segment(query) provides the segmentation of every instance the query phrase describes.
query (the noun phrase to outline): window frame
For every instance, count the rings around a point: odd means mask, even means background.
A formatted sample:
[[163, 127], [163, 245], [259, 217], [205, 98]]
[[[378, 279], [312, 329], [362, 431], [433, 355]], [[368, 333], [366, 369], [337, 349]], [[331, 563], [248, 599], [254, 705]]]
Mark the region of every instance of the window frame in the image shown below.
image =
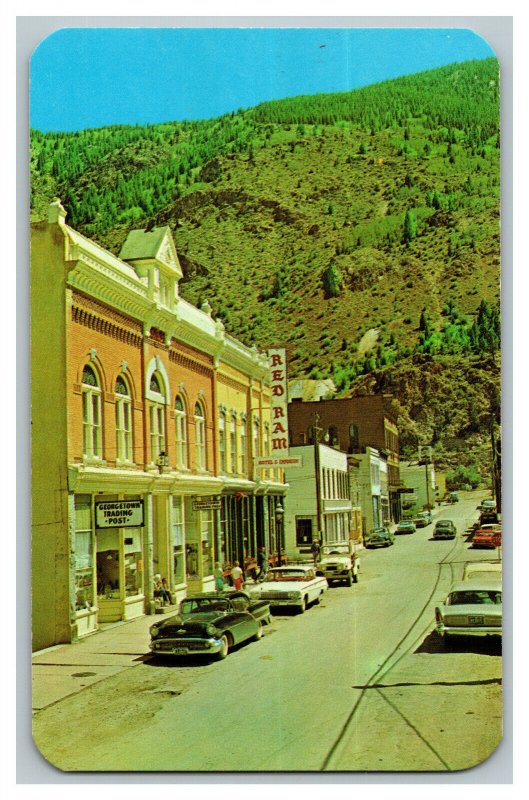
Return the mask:
[[[102, 408], [102, 391], [98, 371], [89, 363], [84, 365], [81, 381], [83, 437], [83, 459], [90, 461], [103, 461], [103, 431]], [[85, 383], [85, 374], [88, 369], [96, 383]], [[95, 416], [96, 421], [94, 421], [94, 409], [96, 412]]]

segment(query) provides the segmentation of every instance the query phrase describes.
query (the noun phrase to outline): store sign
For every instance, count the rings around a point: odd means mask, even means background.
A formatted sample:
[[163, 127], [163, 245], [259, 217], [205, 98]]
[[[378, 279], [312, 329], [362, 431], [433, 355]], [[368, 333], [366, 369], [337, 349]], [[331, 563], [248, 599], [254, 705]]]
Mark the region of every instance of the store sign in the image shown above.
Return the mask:
[[101, 528], [124, 527], [142, 527], [144, 523], [144, 511], [143, 500], [123, 500], [121, 501], [99, 502], [95, 504], [96, 518], [96, 527]]
[[254, 466], [261, 469], [281, 467], [302, 467], [302, 457], [276, 456], [271, 456], [269, 457], [260, 457], [254, 459]]
[[287, 387], [286, 349], [272, 349], [268, 351], [271, 389], [271, 443], [272, 455], [287, 455], [289, 445], [287, 404], [288, 406]]
[[219, 510], [221, 507], [221, 500], [216, 498], [200, 500], [202, 499], [193, 500], [193, 510], [197, 511], [212, 510]]

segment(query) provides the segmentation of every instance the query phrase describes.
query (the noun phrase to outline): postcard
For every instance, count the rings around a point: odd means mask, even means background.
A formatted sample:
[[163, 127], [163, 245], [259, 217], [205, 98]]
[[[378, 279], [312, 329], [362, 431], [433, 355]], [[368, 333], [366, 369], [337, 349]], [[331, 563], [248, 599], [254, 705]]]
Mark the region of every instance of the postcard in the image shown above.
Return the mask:
[[502, 741], [502, 565], [500, 230], [500, 64], [489, 42], [465, 27], [63, 27], [42, 41], [32, 55], [30, 69], [31, 274], [32, 720], [34, 741], [44, 760], [63, 773], [451, 773], [476, 767], [488, 759]]

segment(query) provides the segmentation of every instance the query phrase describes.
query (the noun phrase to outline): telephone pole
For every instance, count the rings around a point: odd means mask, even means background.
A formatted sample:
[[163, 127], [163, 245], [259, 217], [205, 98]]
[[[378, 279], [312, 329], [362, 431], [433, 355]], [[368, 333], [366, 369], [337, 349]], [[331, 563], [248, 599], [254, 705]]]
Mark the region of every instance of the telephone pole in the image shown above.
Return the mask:
[[323, 510], [321, 486], [320, 464], [319, 441], [319, 436], [323, 429], [319, 427], [320, 417], [317, 411], [314, 415], [313, 433], [314, 437], [314, 453], [315, 475], [316, 501], [317, 526], [318, 530], [318, 536], [320, 543], [322, 543], [324, 530], [323, 521]]

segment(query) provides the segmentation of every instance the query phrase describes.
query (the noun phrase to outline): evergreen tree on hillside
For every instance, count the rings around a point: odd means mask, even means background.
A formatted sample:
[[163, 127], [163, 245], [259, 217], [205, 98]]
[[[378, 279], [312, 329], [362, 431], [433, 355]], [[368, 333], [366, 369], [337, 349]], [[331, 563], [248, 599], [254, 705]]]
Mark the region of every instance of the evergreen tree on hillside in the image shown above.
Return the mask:
[[323, 285], [326, 297], [328, 298], [332, 297], [336, 297], [340, 295], [342, 282], [340, 272], [335, 262], [332, 261], [323, 274]]

